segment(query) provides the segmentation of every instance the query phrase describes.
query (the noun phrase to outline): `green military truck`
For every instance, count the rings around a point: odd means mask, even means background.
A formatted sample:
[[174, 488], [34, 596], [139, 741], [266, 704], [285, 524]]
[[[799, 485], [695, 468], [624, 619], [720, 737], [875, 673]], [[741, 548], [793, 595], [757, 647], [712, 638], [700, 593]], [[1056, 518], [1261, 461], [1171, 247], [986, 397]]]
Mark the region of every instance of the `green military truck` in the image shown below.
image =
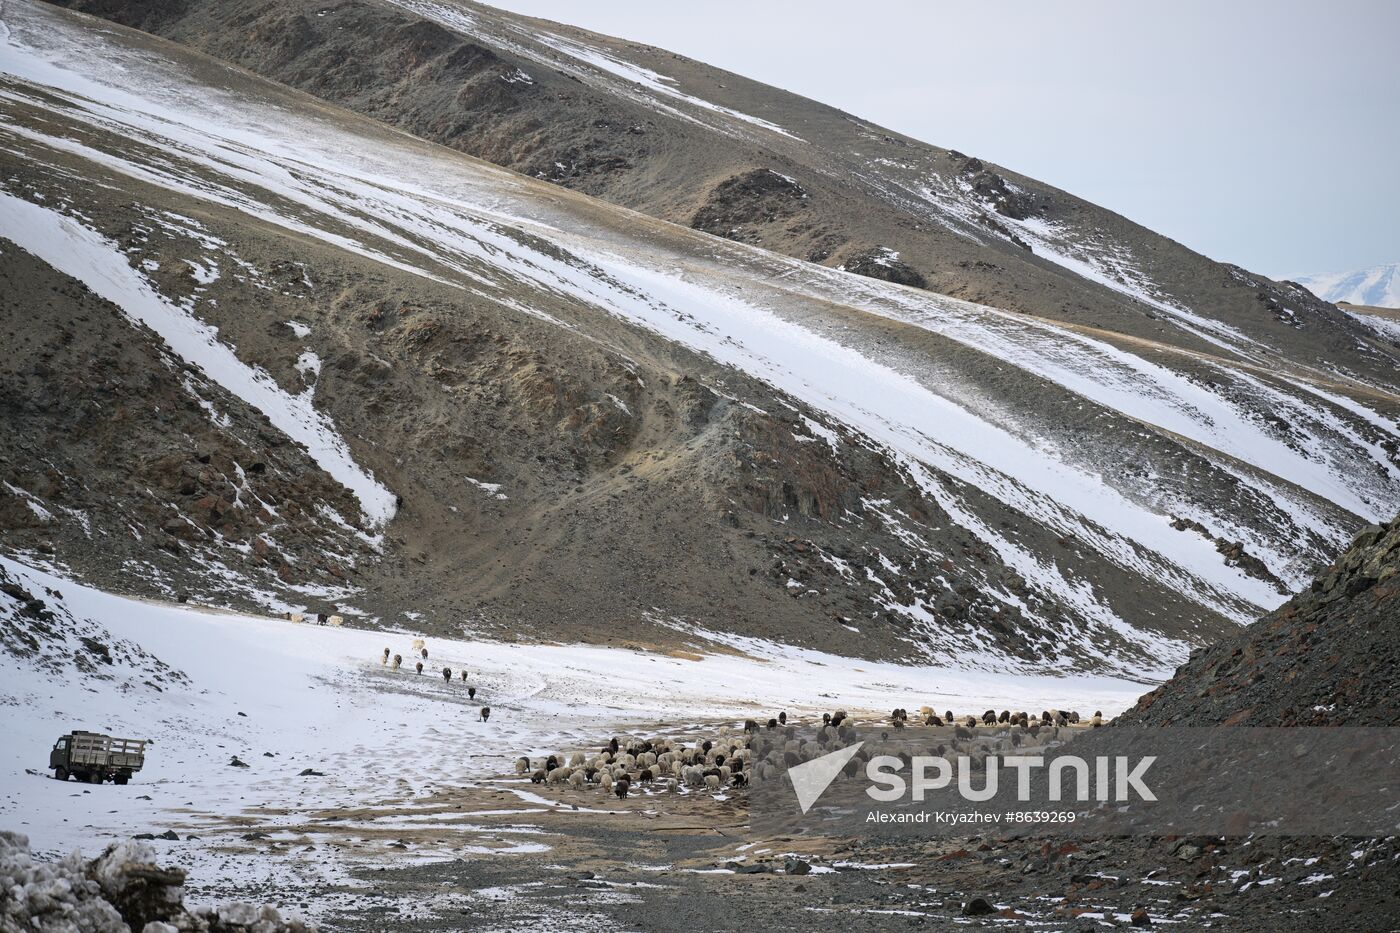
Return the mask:
[[145, 750], [149, 740], [117, 738], [97, 733], [76, 730], [58, 739], [50, 754], [50, 766], [57, 780], [65, 781], [71, 776], [81, 782], [100, 783], [109, 779], [120, 786], [126, 784], [132, 775], [143, 767]]

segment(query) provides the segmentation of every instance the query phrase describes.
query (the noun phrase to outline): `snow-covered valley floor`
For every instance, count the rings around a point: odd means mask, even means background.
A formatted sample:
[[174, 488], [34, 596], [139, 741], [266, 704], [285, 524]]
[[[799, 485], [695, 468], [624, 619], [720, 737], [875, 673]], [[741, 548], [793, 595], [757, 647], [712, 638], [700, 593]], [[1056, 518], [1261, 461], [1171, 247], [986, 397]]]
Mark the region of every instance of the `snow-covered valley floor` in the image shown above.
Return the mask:
[[[1033, 677], [869, 663], [764, 643], [736, 642], [734, 652], [697, 655], [581, 645], [518, 644], [428, 637], [429, 660], [421, 677], [413, 671], [412, 633], [336, 628], [113, 596], [7, 560], [7, 572], [61, 614], [102, 628], [108, 644], [133, 643], [188, 678], [169, 672], [158, 682], [148, 671], [116, 664], [97, 676], [69, 668], [57, 675], [6, 654], [0, 691], [0, 825], [29, 834], [36, 850], [58, 855], [79, 846], [91, 854], [112, 840], [173, 829], [182, 840], [165, 844], [172, 862], [190, 867], [195, 891], [238, 891], [261, 883], [283, 892], [323, 890], [357, 867], [505, 858], [554, 846], [550, 823], [557, 806], [506, 775], [515, 757], [594, 747], [614, 733], [684, 735], [786, 710], [790, 716], [841, 708], [873, 717], [897, 706], [979, 711], [991, 707], [1100, 709], [1112, 716], [1144, 690], [1140, 684], [1100, 677]], [[46, 768], [52, 742], [74, 728], [153, 740], [144, 770], [127, 786], [58, 783]], [[444, 807], [444, 793], [470, 792], [486, 802], [477, 810]], [[379, 663], [386, 646], [408, 659], [397, 673]], [[314, 911], [344, 908], [335, 898], [316, 898]], [[483, 704], [491, 707], [490, 721], [479, 721]], [[249, 847], [243, 834], [264, 833]]]

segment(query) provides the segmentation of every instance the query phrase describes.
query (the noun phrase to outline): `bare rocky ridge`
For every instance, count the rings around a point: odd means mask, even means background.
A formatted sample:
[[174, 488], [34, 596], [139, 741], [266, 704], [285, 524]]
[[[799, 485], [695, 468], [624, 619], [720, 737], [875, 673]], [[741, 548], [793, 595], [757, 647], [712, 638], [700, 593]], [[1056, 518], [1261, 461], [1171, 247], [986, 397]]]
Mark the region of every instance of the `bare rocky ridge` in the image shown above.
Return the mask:
[[1400, 691], [1395, 672], [1400, 666], [1400, 520], [1365, 528], [1336, 562], [1287, 603], [1239, 633], [1197, 651], [1172, 679], [1146, 695], [1118, 721], [1128, 724], [1197, 726], [1216, 725], [1271, 726], [1393, 726]]

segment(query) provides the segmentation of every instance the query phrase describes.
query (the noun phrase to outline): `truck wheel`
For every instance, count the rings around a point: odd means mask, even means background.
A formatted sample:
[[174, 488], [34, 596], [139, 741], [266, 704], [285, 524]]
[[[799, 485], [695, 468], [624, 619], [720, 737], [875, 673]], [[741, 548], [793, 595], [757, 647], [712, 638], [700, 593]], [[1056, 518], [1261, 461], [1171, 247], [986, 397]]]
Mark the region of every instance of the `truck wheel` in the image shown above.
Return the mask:
[[101, 784], [103, 780], [101, 773], [95, 771], [88, 774], [88, 779], [91, 784]]
[[120, 774], [113, 778], [115, 785], [127, 785], [130, 776]]
[[62, 782], [66, 782], [68, 780], [69, 774], [66, 768], [60, 766], [55, 768], [54, 775], [55, 779]]

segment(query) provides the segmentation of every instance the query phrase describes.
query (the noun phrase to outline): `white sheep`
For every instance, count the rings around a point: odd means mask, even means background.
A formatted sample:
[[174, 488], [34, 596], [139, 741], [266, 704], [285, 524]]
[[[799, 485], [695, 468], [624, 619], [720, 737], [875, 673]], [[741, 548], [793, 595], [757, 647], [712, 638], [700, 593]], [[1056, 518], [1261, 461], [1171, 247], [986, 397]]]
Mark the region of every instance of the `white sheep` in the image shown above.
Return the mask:
[[581, 752], [576, 752], [569, 760], [569, 765], [574, 768], [583, 767], [585, 764], [585, 755]]
[[294, 612], [287, 615], [290, 622], [297, 623], [304, 623], [305, 617], [303, 613], [298, 613]]
[[333, 615], [330, 615], [327, 621], [329, 625], [338, 627], [343, 625], [344, 621], [343, 616], [337, 614]]
[[515, 760], [515, 770], [517, 774], [525, 774], [529, 769], [529, 759], [526, 757], [521, 757]]
[[586, 773], [582, 770], [573, 770], [568, 777], [568, 783], [575, 788], [581, 788], [585, 785], [586, 779]]
[[608, 770], [600, 770], [599, 775], [599, 785], [604, 792], [609, 792], [613, 784], [613, 778], [611, 774]]
[[425, 646], [425, 641], [421, 638], [414, 638], [411, 647], [415, 653], [421, 651]]
[[720, 788], [720, 779], [718, 775], [705, 775], [704, 780], [705, 786], [712, 791], [718, 791]]

